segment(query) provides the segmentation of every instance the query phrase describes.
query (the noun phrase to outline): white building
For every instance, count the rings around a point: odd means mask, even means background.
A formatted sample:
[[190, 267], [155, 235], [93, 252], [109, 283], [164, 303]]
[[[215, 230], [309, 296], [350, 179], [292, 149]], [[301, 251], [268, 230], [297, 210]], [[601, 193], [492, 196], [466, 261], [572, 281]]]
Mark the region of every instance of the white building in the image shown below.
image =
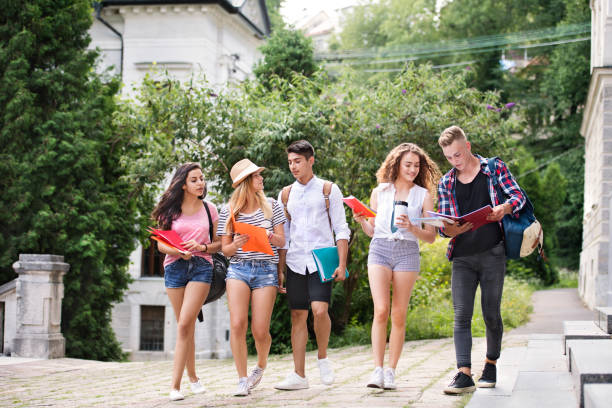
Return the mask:
[[329, 44], [333, 37], [339, 35], [346, 18], [353, 11], [354, 7], [349, 5], [344, 7], [335, 9], [320, 10], [315, 14], [308, 17], [303, 17], [295, 22], [295, 27], [303, 32], [305, 36], [312, 39], [315, 53], [324, 53], [329, 51]]
[[[140, 81], [151, 69], [162, 68], [178, 79], [186, 79], [202, 71], [211, 85], [217, 88], [229, 81], [239, 81], [247, 78], [260, 55], [257, 49], [269, 33], [270, 27], [264, 0], [205, 1], [137, 0], [128, 1], [110, 0], [99, 2], [96, 7], [96, 17], [90, 32], [92, 39], [91, 47], [101, 48], [103, 67], [115, 65], [115, 73], [120, 73], [126, 86], [124, 90], [129, 92], [132, 84]], [[176, 325], [174, 313], [164, 288], [162, 257], [155, 249], [144, 250], [140, 248], [132, 254], [129, 272], [135, 281], [129, 287], [122, 302], [114, 306], [112, 314], [112, 326], [125, 351], [129, 352], [132, 360], [171, 358], [175, 346]], [[225, 358], [231, 356], [229, 341], [229, 317], [225, 297], [204, 308], [204, 322], [196, 324], [196, 355], [201, 358]]]
[[612, 279], [609, 279], [612, 268], [612, 259], [610, 249], [610, 233], [612, 226], [610, 221], [612, 193], [612, 0], [591, 0], [591, 79], [580, 133], [585, 137], [585, 175], [584, 198], [583, 241], [580, 257], [579, 291], [582, 298], [590, 308], [598, 306], [612, 306]]

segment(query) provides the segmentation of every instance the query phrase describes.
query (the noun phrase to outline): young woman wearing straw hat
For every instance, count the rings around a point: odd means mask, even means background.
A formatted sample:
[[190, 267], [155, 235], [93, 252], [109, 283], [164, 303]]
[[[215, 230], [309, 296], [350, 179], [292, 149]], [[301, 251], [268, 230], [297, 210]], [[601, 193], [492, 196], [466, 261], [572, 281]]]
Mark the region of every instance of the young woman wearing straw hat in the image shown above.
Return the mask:
[[[275, 200], [265, 196], [262, 172], [264, 168], [256, 165], [246, 158], [238, 162], [231, 168], [230, 175], [235, 189], [228, 204], [220, 213], [217, 234], [222, 236], [222, 251], [230, 260], [226, 282], [226, 286], [230, 316], [230, 343], [239, 379], [238, 387], [234, 395], [245, 396], [260, 383], [266, 365], [271, 343], [271, 336], [269, 330], [271, 317], [278, 286], [277, 266], [278, 262], [278, 248], [284, 246], [285, 240], [283, 225], [286, 221], [282, 205]], [[272, 254], [255, 251], [244, 251], [243, 246], [250, 240], [248, 235], [234, 233], [234, 221], [262, 228], [266, 231]], [[249, 303], [251, 307], [251, 329], [257, 351], [258, 363], [247, 378], [247, 354], [246, 333], [248, 325]]]

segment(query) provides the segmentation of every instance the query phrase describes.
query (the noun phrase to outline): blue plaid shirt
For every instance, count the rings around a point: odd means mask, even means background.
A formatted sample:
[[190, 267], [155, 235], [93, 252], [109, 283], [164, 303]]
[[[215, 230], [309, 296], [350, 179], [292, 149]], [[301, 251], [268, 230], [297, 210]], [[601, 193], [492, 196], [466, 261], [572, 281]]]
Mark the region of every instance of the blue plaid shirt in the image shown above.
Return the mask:
[[[512, 213], [515, 214], [522, 208], [525, 202], [525, 197], [517, 183], [504, 162], [500, 159], [495, 159], [495, 174], [502, 189], [509, 198], [505, 201], [512, 205]], [[438, 212], [444, 214], [454, 216], [460, 216], [455, 191], [457, 169], [453, 168], [443, 176], [438, 185]], [[502, 197], [498, 197], [492, 181], [492, 175], [488, 167], [488, 159], [475, 155], [480, 160], [481, 172], [487, 176], [489, 190], [492, 206], [500, 205]], [[451, 260], [456, 238], [452, 238], [449, 243], [447, 254], [448, 259]], [[449, 237], [444, 234], [444, 229], [440, 227], [439, 234], [443, 237]]]

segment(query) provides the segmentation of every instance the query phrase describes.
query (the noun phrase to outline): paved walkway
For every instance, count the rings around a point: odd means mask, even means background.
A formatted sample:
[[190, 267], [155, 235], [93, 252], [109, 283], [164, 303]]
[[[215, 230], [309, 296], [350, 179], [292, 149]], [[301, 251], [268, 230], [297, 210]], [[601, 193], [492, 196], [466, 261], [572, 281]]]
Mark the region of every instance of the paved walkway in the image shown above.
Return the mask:
[[[232, 360], [197, 360], [197, 371], [208, 391], [204, 394], [194, 395], [189, 392], [186, 377], [182, 383], [187, 399], [172, 403], [167, 400], [172, 361], [156, 362], [109, 363], [75, 359], [35, 360], [0, 358], [0, 406], [29, 407], [43, 406], [48, 407], [253, 407], [387, 407], [450, 408], [461, 407], [469, 400], [469, 396], [457, 397], [443, 395], [442, 390], [455, 372], [453, 339], [438, 339], [406, 342], [398, 369], [398, 391], [383, 391], [366, 388], [365, 384], [373, 368], [369, 345], [331, 350], [330, 357], [334, 362], [337, 380], [333, 387], [324, 386], [319, 381], [315, 352], [307, 354], [307, 372], [311, 385], [309, 390], [279, 392], [272, 387], [293, 369], [291, 355], [272, 356], [262, 381], [250, 396], [242, 398], [230, 396], [236, 385], [237, 379]], [[510, 332], [504, 339], [504, 348], [523, 347], [526, 343], [527, 334]], [[473, 359], [476, 372], [485, 353], [485, 338], [474, 338]], [[538, 307], [540, 295], [538, 291], [534, 298], [536, 305], [532, 323], [548, 313], [547, 302], [542, 302], [543, 308]], [[563, 290], [560, 295], [551, 293], [555, 298], [574, 295], [571, 291]], [[253, 367], [255, 360], [250, 358], [248, 367]]]

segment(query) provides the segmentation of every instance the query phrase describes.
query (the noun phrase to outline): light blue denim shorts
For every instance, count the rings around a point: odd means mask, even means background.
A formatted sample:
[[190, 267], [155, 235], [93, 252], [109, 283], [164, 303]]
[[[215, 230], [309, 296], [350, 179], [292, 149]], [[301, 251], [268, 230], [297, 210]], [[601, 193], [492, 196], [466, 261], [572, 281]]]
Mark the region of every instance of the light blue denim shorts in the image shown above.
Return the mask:
[[168, 265], [164, 269], [164, 278], [166, 288], [181, 288], [186, 286], [189, 281], [201, 282], [210, 284], [212, 281], [212, 274], [213, 272], [212, 265], [209, 261], [202, 257], [196, 256], [192, 256], [189, 261], [180, 258]]
[[278, 279], [277, 264], [271, 262], [266, 260], [240, 260], [238, 261], [232, 261], [229, 266], [226, 279], [235, 279], [245, 282], [249, 287], [252, 290], [269, 286], [278, 287]]

